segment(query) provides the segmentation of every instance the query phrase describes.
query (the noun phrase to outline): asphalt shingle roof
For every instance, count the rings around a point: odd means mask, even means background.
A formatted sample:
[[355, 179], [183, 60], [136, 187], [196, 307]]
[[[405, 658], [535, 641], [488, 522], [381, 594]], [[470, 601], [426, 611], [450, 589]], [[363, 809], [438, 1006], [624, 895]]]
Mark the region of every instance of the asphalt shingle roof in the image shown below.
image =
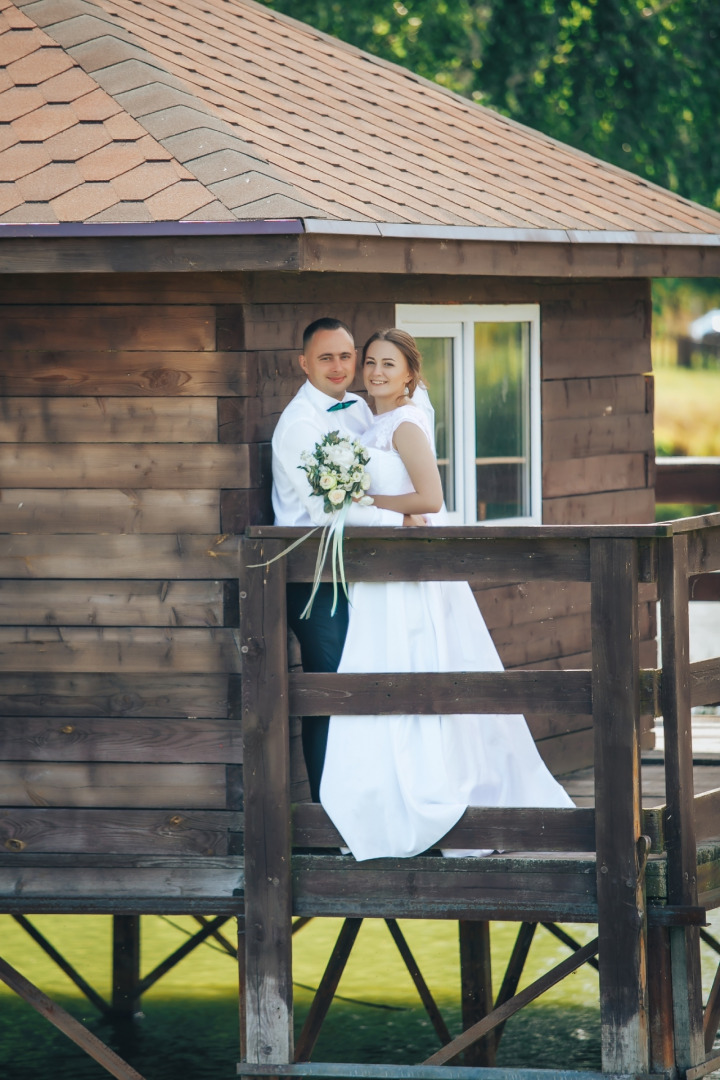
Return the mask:
[[720, 215], [509, 120], [392, 65], [246, 0], [0, 0], [0, 222], [121, 222], [301, 218], [402, 225], [698, 235], [720, 234]]

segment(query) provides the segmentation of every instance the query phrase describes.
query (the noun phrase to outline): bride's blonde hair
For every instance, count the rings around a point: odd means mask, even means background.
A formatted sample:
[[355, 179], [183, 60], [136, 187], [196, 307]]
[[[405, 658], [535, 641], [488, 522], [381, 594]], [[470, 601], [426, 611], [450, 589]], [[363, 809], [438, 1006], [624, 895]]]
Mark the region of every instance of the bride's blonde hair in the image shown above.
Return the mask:
[[362, 352], [362, 365], [365, 363], [367, 351], [372, 344], [377, 341], [387, 341], [396, 346], [403, 354], [407, 362], [411, 377], [407, 385], [409, 397], [412, 397], [415, 391], [422, 380], [421, 375], [422, 359], [421, 354], [413, 337], [405, 331], [398, 328], [386, 328], [378, 330], [372, 334], [364, 344]]

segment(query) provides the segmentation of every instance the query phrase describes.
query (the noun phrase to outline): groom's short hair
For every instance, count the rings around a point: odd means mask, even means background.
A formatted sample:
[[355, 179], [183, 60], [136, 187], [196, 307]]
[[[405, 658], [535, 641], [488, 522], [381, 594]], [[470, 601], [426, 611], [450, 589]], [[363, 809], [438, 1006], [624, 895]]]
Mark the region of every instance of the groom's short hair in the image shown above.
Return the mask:
[[303, 353], [307, 350], [307, 348], [315, 334], [321, 331], [329, 331], [342, 330], [346, 331], [351, 338], [353, 338], [352, 332], [346, 324], [338, 319], [327, 317], [323, 317], [315, 320], [306, 327], [303, 333], [303, 339], [302, 343]]

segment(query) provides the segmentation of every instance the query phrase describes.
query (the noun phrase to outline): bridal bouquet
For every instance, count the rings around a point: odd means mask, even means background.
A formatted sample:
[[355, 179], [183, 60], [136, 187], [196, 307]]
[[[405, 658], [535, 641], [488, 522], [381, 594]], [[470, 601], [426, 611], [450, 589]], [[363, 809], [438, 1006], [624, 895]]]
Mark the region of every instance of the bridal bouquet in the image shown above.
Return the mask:
[[325, 435], [312, 452], [305, 451], [302, 455], [300, 469], [304, 470], [314, 494], [323, 497], [325, 513], [333, 513], [349, 506], [354, 496], [361, 505], [372, 505], [373, 498], [366, 494], [372, 480], [365, 468], [369, 461], [369, 455], [361, 443], [340, 436], [339, 431], [333, 431]]
[[333, 580], [333, 602], [331, 614], [336, 612], [338, 593], [338, 576], [347, 597], [342, 543], [346, 515], [354, 499], [361, 505], [371, 505], [374, 499], [366, 493], [372, 480], [365, 468], [369, 461], [368, 453], [361, 443], [340, 435], [338, 430], [326, 434], [316, 445], [312, 453], [307, 451], [302, 454], [300, 468], [305, 471], [313, 493], [322, 497], [325, 511], [334, 515], [331, 522], [324, 526], [319, 545], [313, 585], [309, 601], [301, 615], [302, 619], [309, 617], [316, 592], [319, 586], [327, 555], [330, 549]]
[[[331, 614], [335, 614], [338, 596], [338, 579], [348, 597], [343, 557], [343, 536], [346, 516], [353, 501], [366, 506], [371, 505], [374, 499], [366, 493], [371, 483], [371, 478], [365, 467], [369, 461], [369, 454], [360, 442], [341, 436], [338, 430], [325, 434], [312, 451], [302, 452], [299, 468], [306, 473], [313, 494], [322, 497], [325, 511], [333, 517], [323, 528], [319, 545], [311, 594], [300, 618], [309, 618], [315, 596], [320, 583], [327, 556], [330, 551], [333, 581], [333, 602]], [[316, 532], [315, 527], [293, 543], [275, 558], [255, 566], [266, 566], [277, 559], [287, 555]]]

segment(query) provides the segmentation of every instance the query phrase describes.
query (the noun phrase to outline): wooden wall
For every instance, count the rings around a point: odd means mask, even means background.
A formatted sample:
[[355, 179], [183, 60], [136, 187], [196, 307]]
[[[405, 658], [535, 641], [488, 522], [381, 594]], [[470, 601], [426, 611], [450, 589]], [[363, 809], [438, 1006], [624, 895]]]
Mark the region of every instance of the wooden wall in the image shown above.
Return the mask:
[[[269, 520], [269, 442], [277, 417], [301, 382], [295, 360], [304, 325], [326, 313], [348, 321], [360, 343], [376, 327], [393, 323], [395, 302], [538, 302], [542, 305], [544, 521], [551, 523], [648, 521], [654, 511], [649, 286], [644, 282], [549, 282], [275, 273], [271, 274], [43, 275], [0, 279], [0, 533], [34, 534], [44, 552], [68, 550], [58, 534], [83, 534], [82, 558], [68, 559], [67, 580], [45, 581], [31, 565], [24, 577], [0, 579], [0, 806], [0, 897], [18, 889], [18, 868], [29, 911], [33, 894], [47, 892], [46, 866], [72, 852], [93, 853], [81, 882], [67, 869], [60, 891], [112, 883], [116, 896], [164, 896], [163, 909], [210, 908], [242, 884], [236, 855], [242, 826], [241, 748], [236, 707], [237, 587], [228, 574], [173, 582], [143, 572], [137, 582], [116, 580], [92, 559], [94, 534], [136, 534], [139, 561], [154, 534], [230, 534]], [[586, 667], [590, 632], [588, 586], [518, 585], [481, 591], [477, 597], [507, 667]], [[530, 718], [531, 727], [550, 766], [564, 772], [590, 761], [592, 738], [586, 720]], [[654, 664], [654, 607], [645, 593], [640, 611], [645, 665]], [[201, 883], [191, 862], [201, 856], [206, 866]]]

